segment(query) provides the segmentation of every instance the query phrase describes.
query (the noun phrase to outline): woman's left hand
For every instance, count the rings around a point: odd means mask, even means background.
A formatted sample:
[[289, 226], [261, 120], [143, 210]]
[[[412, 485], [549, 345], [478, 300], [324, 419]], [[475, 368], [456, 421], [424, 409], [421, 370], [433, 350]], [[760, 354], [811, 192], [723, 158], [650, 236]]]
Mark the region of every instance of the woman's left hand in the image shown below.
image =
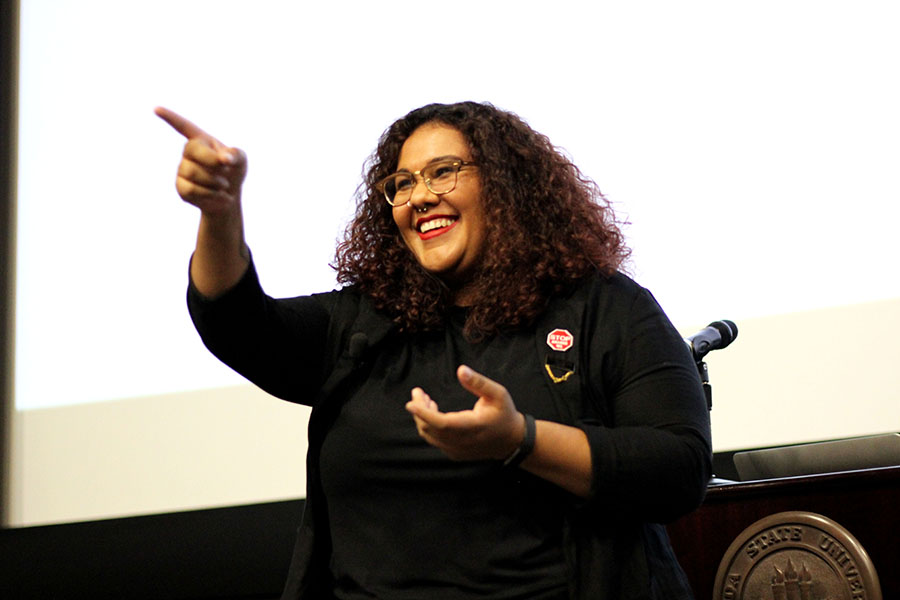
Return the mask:
[[456, 372], [460, 385], [479, 398], [472, 409], [453, 412], [441, 412], [437, 404], [419, 387], [412, 389], [412, 398], [405, 407], [413, 415], [419, 435], [433, 446], [437, 447], [453, 460], [504, 460], [520, 445], [525, 435], [525, 425], [524, 416], [518, 412], [512, 399], [505, 387], [462, 364]]

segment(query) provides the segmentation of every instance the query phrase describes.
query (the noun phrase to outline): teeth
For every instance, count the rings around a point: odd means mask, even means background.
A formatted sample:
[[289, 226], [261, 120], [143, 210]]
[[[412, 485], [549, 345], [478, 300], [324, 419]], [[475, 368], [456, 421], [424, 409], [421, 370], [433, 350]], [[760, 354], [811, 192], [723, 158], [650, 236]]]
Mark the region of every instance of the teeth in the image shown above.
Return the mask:
[[438, 218], [426, 222], [420, 225], [419, 229], [421, 233], [426, 233], [430, 231], [438, 228], [447, 227], [451, 225], [456, 219], [444, 218]]

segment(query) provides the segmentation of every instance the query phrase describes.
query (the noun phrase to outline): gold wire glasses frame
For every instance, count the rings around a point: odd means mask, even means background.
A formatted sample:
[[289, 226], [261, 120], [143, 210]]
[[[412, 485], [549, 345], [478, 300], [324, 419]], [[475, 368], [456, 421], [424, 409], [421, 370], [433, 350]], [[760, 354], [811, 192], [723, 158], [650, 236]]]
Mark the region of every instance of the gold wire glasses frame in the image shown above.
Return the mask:
[[393, 208], [408, 203], [417, 184], [417, 180], [420, 176], [429, 191], [436, 195], [446, 194], [454, 190], [458, 181], [458, 171], [464, 167], [473, 166], [474, 163], [458, 159], [438, 161], [428, 165], [419, 171], [411, 172], [398, 172], [386, 177], [376, 184], [376, 188], [384, 194], [387, 201]]

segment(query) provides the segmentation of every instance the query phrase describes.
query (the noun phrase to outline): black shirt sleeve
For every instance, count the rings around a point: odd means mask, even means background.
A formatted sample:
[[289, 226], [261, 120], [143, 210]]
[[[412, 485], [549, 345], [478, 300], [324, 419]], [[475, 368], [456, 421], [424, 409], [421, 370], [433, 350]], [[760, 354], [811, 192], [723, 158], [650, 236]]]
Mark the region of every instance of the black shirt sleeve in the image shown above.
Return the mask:
[[[703, 499], [711, 472], [711, 444], [708, 409], [697, 370], [683, 340], [650, 293], [628, 280], [623, 293], [603, 293], [597, 300], [599, 310], [590, 349], [591, 386], [598, 391], [604, 405], [602, 423], [581, 424], [590, 442], [593, 465], [592, 497], [594, 501], [611, 508], [618, 514], [632, 514], [645, 521], [668, 522], [694, 509]], [[611, 287], [621, 287], [621, 279]]]
[[253, 262], [239, 282], [224, 294], [214, 299], [205, 298], [190, 282], [186, 299], [192, 320], [204, 344], [216, 357], [268, 393], [286, 400], [311, 405], [325, 375], [327, 354], [324, 350], [330, 316], [330, 300], [333, 293], [274, 300], [262, 291]]

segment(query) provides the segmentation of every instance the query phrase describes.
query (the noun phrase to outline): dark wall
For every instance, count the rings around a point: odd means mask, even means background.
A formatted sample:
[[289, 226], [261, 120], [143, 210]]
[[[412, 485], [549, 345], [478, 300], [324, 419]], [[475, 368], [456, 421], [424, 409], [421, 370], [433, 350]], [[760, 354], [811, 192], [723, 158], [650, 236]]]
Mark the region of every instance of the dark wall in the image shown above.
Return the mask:
[[60, 525], [0, 530], [0, 598], [21, 599], [68, 599], [72, 598], [111, 599], [251, 599], [278, 598], [284, 583], [303, 506], [302, 500]]

